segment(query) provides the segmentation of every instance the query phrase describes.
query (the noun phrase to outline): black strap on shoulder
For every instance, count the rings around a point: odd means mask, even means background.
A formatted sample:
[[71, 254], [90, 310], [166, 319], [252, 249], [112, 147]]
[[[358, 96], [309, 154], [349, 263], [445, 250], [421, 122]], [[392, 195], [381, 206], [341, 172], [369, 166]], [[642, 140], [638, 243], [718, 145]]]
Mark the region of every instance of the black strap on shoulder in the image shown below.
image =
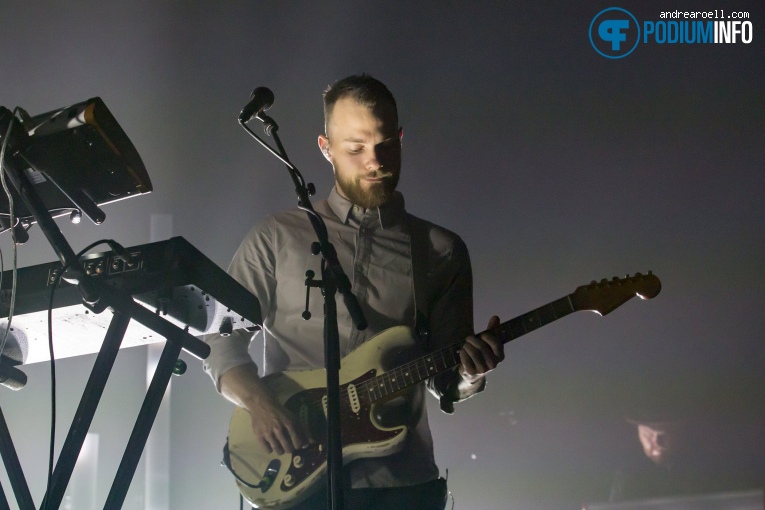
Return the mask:
[[428, 326], [430, 299], [430, 291], [428, 272], [429, 250], [430, 241], [427, 223], [407, 213], [407, 220], [410, 239], [410, 249], [412, 264], [415, 305], [415, 329], [419, 336], [427, 342], [429, 333]]

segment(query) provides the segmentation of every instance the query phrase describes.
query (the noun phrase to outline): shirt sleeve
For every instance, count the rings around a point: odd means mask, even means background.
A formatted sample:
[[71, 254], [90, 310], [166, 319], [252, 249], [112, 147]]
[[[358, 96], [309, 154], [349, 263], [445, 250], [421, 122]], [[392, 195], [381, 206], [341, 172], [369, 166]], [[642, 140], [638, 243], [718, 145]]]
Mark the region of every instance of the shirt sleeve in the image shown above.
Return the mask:
[[[240, 245], [228, 269], [230, 275], [258, 298], [264, 318], [266, 317], [273, 301], [276, 285], [274, 276], [275, 264], [273, 241], [273, 217], [268, 217], [251, 230]], [[204, 336], [211, 349], [211, 353], [203, 363], [203, 368], [213, 380], [216, 388], [220, 393], [220, 377], [229, 370], [237, 366], [254, 362], [248, 351], [253, 334], [245, 330], [240, 329], [227, 336], [212, 333]]]
[[237, 366], [253, 362], [248, 350], [253, 334], [243, 329], [234, 330], [229, 336], [223, 336], [219, 334], [211, 334], [205, 335], [204, 341], [210, 346], [210, 354], [203, 362], [203, 369], [212, 379], [215, 385], [216, 390], [220, 393], [220, 377], [229, 370]]
[[[428, 280], [432, 292], [431, 305], [428, 315], [428, 350], [432, 351], [450, 345], [474, 333], [473, 316], [473, 301], [472, 270], [468, 250], [461, 238], [452, 234], [450, 245], [443, 256], [439, 256], [432, 264]], [[485, 379], [472, 387], [459, 388], [459, 384], [462, 379], [456, 367], [428, 379], [427, 387], [440, 401], [442, 411], [451, 414], [454, 410], [453, 403], [467, 398], [483, 390], [485, 386]]]

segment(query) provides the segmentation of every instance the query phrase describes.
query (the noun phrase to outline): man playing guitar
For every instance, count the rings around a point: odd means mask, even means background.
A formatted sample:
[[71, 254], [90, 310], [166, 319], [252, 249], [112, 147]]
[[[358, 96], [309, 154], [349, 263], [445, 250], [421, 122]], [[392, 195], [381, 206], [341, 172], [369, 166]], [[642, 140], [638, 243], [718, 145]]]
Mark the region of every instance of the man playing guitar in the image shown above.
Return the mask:
[[[416, 339], [421, 356], [465, 338], [455, 370], [448, 370], [415, 385], [392, 411], [411, 431], [393, 453], [359, 456], [344, 466], [348, 489], [345, 493], [346, 509], [444, 509], [447, 489], [436, 468], [426, 410], [421, 403], [426, 387], [441, 400], [442, 410], [453, 411], [452, 403], [469, 397], [485, 388], [485, 375], [504, 359], [503, 344], [492, 334], [474, 335], [471, 269], [467, 249], [457, 234], [406, 213], [402, 195], [396, 190], [401, 168], [401, 137], [395, 100], [385, 85], [366, 74], [342, 79], [328, 88], [324, 96], [325, 134], [318, 136], [318, 146], [334, 170], [335, 185], [327, 200], [319, 201], [314, 208], [323, 216], [340, 261], [370, 325], [365, 331], [356, 330], [344, 305], [337, 306], [341, 356], [347, 356], [380, 332], [401, 325], [428, 331]], [[234, 257], [229, 272], [259, 299], [263, 313], [264, 353], [256, 365], [248, 352], [250, 335], [241, 329], [228, 336], [208, 335], [212, 353], [203, 365], [224, 397], [248, 411], [256, 446], [274, 456], [293, 453], [325, 440], [280, 401], [266, 381], [270, 374], [317, 369], [324, 367], [322, 301], [312, 298], [310, 309], [315, 320], [300, 320], [305, 304], [305, 274], [308, 269], [320, 275], [319, 260], [308, 251], [314, 233], [304, 212], [296, 209], [267, 217], [249, 232]], [[324, 508], [326, 497], [317, 486], [277, 508]], [[492, 317], [487, 330], [499, 324], [498, 317]], [[343, 422], [343, 437], [349, 432]]]

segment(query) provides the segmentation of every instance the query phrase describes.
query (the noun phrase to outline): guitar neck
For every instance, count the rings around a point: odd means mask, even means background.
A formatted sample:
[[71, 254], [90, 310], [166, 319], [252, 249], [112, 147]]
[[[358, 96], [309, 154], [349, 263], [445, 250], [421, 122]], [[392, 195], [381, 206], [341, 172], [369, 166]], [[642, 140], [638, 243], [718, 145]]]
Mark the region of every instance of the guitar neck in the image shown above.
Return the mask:
[[[437, 374], [452, 368], [460, 363], [459, 352], [465, 342], [462, 340], [409, 362], [372, 379], [367, 392], [373, 401], [378, 400], [423, 381]], [[486, 332], [495, 335], [505, 343], [515, 339], [565, 316], [577, 310], [574, 303], [574, 295], [570, 294], [548, 304], [505, 322]]]

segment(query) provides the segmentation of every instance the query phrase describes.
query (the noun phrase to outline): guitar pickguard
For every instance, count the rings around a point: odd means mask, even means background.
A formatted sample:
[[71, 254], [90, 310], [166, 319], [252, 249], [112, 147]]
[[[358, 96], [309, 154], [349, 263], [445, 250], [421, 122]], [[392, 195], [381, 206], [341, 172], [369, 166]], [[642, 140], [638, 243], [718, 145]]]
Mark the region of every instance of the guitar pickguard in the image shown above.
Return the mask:
[[[341, 403], [340, 407], [344, 456], [345, 462], [358, 458], [383, 456], [394, 452], [401, 441], [394, 441], [405, 432], [405, 427], [385, 427], [380, 422], [378, 409], [385, 404], [372, 404], [363, 395], [356, 398], [356, 405], [352, 405], [352, 394], [349, 390], [349, 386], [361, 385], [376, 375], [376, 370], [371, 370], [358, 378], [340, 387]], [[288, 399], [285, 403], [285, 407], [298, 417], [301, 423], [317, 442], [307, 447], [294, 452], [281, 484], [281, 491], [288, 492], [299, 486], [315, 471], [327, 461], [326, 450], [323, 445], [326, 434], [326, 408], [323, 402], [326, 394], [324, 387], [299, 392]]]

